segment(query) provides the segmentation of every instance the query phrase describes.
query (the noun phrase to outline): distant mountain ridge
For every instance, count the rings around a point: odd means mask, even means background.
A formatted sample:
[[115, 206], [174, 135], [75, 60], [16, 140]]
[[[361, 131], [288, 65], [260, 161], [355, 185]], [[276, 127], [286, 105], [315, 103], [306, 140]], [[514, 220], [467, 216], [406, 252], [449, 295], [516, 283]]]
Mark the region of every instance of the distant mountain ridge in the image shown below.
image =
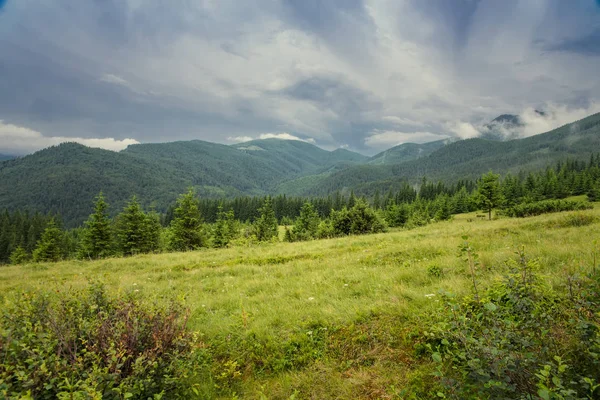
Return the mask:
[[[473, 179], [490, 170], [502, 173], [539, 169], [565, 158], [588, 159], [591, 153], [600, 151], [600, 114], [596, 114], [546, 133], [523, 139], [497, 141], [480, 138], [456, 141], [444, 140], [421, 144], [407, 143], [389, 149], [370, 158], [344, 149], [328, 151], [306, 142], [274, 139], [258, 140], [227, 146], [198, 140], [155, 144], [135, 144], [120, 152], [89, 148], [75, 143], [66, 143], [39, 151], [31, 155], [0, 162], [0, 209], [26, 209], [59, 213], [70, 227], [79, 224], [89, 215], [93, 198], [102, 190], [115, 212], [135, 193], [144, 205], [162, 211], [190, 186], [195, 187], [200, 196], [225, 197], [283, 193], [289, 195], [326, 195], [338, 190], [345, 191], [354, 190], [357, 195], [371, 195], [376, 191], [385, 192], [406, 182], [416, 184], [425, 176], [431, 180], [455, 181], [461, 179]], [[513, 121], [509, 115], [498, 117], [507, 122]]]
[[190, 186], [195, 187], [201, 196], [224, 197], [251, 195], [264, 195], [273, 192], [279, 183], [305, 175], [320, 173], [342, 164], [346, 167], [369, 158], [346, 150], [330, 152], [308, 143], [275, 139], [265, 139], [244, 144], [263, 150], [257, 151], [243, 149], [244, 145], [229, 146], [197, 140], [182, 142], [132, 145], [120, 152], [91, 148], [75, 143], [65, 143], [45, 149], [24, 157], [0, 163], [0, 209], [26, 208], [46, 212], [56, 212], [63, 216], [67, 224], [72, 226], [82, 222], [89, 215], [91, 200], [102, 190], [115, 209], [121, 208], [132, 195], [136, 194], [144, 205], [162, 211]]
[[3, 161], [10, 160], [16, 158], [16, 156], [9, 155], [5, 154], [0, 154], [0, 162]]
[[417, 159], [423, 157], [425, 157], [442, 147], [452, 142], [452, 139], [445, 139], [421, 144], [413, 143], [404, 143], [377, 154], [367, 161], [368, 164], [373, 165], [396, 164]]

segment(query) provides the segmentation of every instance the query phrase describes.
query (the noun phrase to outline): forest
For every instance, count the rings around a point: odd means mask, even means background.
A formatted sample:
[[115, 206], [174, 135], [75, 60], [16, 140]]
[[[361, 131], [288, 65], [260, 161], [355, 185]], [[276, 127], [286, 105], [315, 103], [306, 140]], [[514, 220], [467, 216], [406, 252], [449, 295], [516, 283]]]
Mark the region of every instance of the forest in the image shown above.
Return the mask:
[[388, 227], [418, 227], [432, 222], [450, 219], [452, 215], [483, 209], [491, 220], [493, 208], [503, 215], [519, 217], [586, 208], [586, 203], [563, 200], [570, 196], [586, 195], [590, 202], [596, 201], [600, 195], [600, 155], [592, 155], [588, 162], [572, 161], [559, 162], [543, 171], [500, 176], [489, 171], [476, 181], [467, 180], [448, 185], [423, 178], [417, 189], [405, 182], [397, 191], [391, 190], [382, 194], [377, 190], [372, 198], [357, 197], [351, 192], [347, 197], [338, 192], [326, 197], [304, 198], [281, 195], [273, 197], [240, 197], [232, 199], [199, 198], [192, 188], [184, 194], [163, 214], [144, 209], [135, 195], [127, 203], [120, 213], [113, 218], [107, 201], [101, 191], [90, 205], [95, 208], [83, 226], [72, 229], [64, 229], [60, 215], [44, 215], [27, 211], [3, 212], [0, 217], [0, 262], [55, 261], [74, 258], [89, 259], [171, 251], [193, 250], [205, 247], [225, 247], [266, 241], [279, 240], [279, 224], [284, 226], [283, 240], [290, 241], [320, 239], [359, 234], [384, 232]]

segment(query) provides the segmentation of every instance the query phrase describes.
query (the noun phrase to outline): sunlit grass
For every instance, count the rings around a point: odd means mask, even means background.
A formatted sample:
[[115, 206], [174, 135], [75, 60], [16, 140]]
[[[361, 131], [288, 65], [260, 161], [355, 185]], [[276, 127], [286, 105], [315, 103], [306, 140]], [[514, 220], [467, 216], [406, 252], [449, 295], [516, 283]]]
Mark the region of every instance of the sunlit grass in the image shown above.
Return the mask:
[[[96, 261], [77, 261], [4, 267], [0, 269], [0, 292], [4, 295], [16, 290], [79, 287], [91, 280], [101, 280], [113, 294], [134, 293], [145, 299], [160, 301], [174, 297], [184, 298], [190, 309], [190, 327], [201, 332], [206, 341], [225, 337], [241, 330], [277, 341], [306, 330], [314, 323], [345, 327], [373, 315], [396, 315], [414, 323], [435, 309], [439, 290], [465, 295], [471, 293], [471, 282], [466, 264], [457, 256], [463, 235], [468, 235], [471, 245], [480, 256], [481, 264], [477, 279], [483, 287], [501, 277], [506, 270], [505, 262], [523, 245], [528, 257], [539, 257], [542, 273], [558, 282], [566, 269], [591, 268], [595, 237], [600, 237], [600, 212], [596, 209], [576, 213], [562, 213], [522, 219], [501, 218], [491, 221], [470, 214], [458, 215], [452, 220], [412, 230], [394, 230], [382, 234], [295, 243], [280, 243], [216, 250], [151, 255]], [[266, 378], [259, 383], [250, 379], [246, 384], [256, 394], [263, 383], [271, 394], [289, 395], [299, 388], [316, 384], [322, 371], [331, 371], [331, 392], [346, 392], [353, 384], [349, 377], [325, 364], [318, 364], [302, 371], [294, 371]], [[384, 359], [367, 370], [353, 370], [354, 379], [363, 380], [376, 379], [372, 374], [398, 378], [415, 373], [409, 365], [386, 364]], [[565, 219], [575, 215], [593, 216], [585, 226], [569, 226]], [[440, 277], [427, 273], [433, 265], [442, 270]]]

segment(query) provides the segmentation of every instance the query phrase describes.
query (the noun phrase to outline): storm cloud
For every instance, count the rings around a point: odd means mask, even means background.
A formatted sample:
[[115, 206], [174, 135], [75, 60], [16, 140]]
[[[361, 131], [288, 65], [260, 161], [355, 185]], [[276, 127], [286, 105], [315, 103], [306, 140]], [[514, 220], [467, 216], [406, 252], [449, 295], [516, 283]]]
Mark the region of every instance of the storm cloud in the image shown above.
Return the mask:
[[[70, 1], [0, 0], [0, 119], [4, 130], [39, 133], [26, 147], [0, 140], [0, 152], [26, 153], [48, 145], [46, 138], [93, 140], [115, 150], [115, 143], [200, 139], [224, 143], [263, 137], [296, 138], [330, 149], [343, 146], [369, 155], [400, 142], [420, 142], [452, 137], [471, 137], [496, 116], [507, 113], [532, 117], [522, 135], [538, 134], [568, 118], [595, 112], [600, 101], [599, 4], [594, 0], [567, 2], [556, 0], [340, 0], [324, 1], [310, 0], [196, 1], [136, 0]], [[552, 110], [553, 119], [538, 120], [529, 110]]]

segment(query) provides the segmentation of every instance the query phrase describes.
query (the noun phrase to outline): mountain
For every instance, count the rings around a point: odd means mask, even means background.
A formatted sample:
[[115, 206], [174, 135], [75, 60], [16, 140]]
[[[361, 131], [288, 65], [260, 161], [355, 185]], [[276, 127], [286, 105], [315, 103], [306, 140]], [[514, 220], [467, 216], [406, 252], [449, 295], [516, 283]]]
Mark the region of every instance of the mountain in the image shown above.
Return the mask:
[[66, 143], [48, 148], [28, 156], [0, 163], [0, 209], [24, 208], [61, 214], [67, 226], [77, 226], [89, 215], [93, 198], [102, 190], [114, 210], [119, 210], [132, 195], [136, 194], [145, 207], [153, 206], [157, 211], [164, 211], [177, 197], [191, 186], [195, 187], [200, 195], [214, 197], [248, 195], [262, 195], [273, 192], [279, 183], [305, 175], [318, 174], [342, 164], [346, 168], [368, 158], [345, 150], [330, 152], [304, 142], [269, 139], [231, 146], [196, 140], [195, 141], [132, 145], [118, 153], [100, 149], [90, 148], [74, 143]]
[[442, 147], [425, 157], [397, 164], [387, 165], [365, 165], [355, 166], [339, 171], [321, 179], [314, 180], [314, 184], [298, 192], [299, 195], [323, 195], [333, 191], [353, 189], [357, 194], [372, 194], [377, 190], [384, 192], [405, 182], [416, 183], [423, 177], [451, 182], [463, 179], [475, 179], [490, 170], [501, 173], [538, 170], [566, 158], [588, 160], [591, 154], [600, 150], [600, 112], [576, 122], [561, 127], [552, 131], [527, 138], [504, 141], [499, 141], [477, 138], [458, 141]]
[[[502, 114], [494, 119], [489, 123], [484, 126], [484, 130], [481, 136], [482, 139], [504, 141], [509, 140], [518, 139], [521, 131], [525, 124], [520, 116], [511, 114]], [[546, 116], [545, 112], [538, 110], [533, 111], [540, 116]]]
[[396, 146], [377, 154], [367, 161], [368, 164], [375, 165], [396, 164], [417, 159], [428, 155], [449, 143], [451, 143], [451, 139], [445, 139], [421, 144], [411, 143], [406, 143]]
[[441, 141], [422, 144], [407, 144], [398, 146], [370, 158], [342, 149], [329, 152], [309, 143], [274, 139], [258, 140], [229, 146], [197, 140], [184, 142], [132, 145], [119, 153], [67, 143], [45, 149], [31, 155], [0, 162], [0, 208], [17, 208], [59, 213], [67, 226], [76, 226], [86, 219], [91, 211], [93, 199], [101, 189], [116, 213], [132, 195], [136, 194], [144, 206], [163, 211], [191, 185], [202, 195], [212, 197], [282, 193], [293, 195], [326, 195], [337, 190], [353, 190], [358, 194], [370, 195], [377, 191], [386, 192], [391, 188], [399, 188], [405, 181], [415, 185], [424, 177], [433, 180], [443, 180], [449, 183], [462, 179], [475, 179], [491, 169], [498, 173], [538, 170], [565, 158], [588, 160], [591, 152], [600, 150], [600, 113], [546, 133], [523, 139], [497, 141], [478, 138], [447, 143]]
[[16, 158], [16, 156], [8, 155], [4, 154], [0, 154], [0, 162]]

